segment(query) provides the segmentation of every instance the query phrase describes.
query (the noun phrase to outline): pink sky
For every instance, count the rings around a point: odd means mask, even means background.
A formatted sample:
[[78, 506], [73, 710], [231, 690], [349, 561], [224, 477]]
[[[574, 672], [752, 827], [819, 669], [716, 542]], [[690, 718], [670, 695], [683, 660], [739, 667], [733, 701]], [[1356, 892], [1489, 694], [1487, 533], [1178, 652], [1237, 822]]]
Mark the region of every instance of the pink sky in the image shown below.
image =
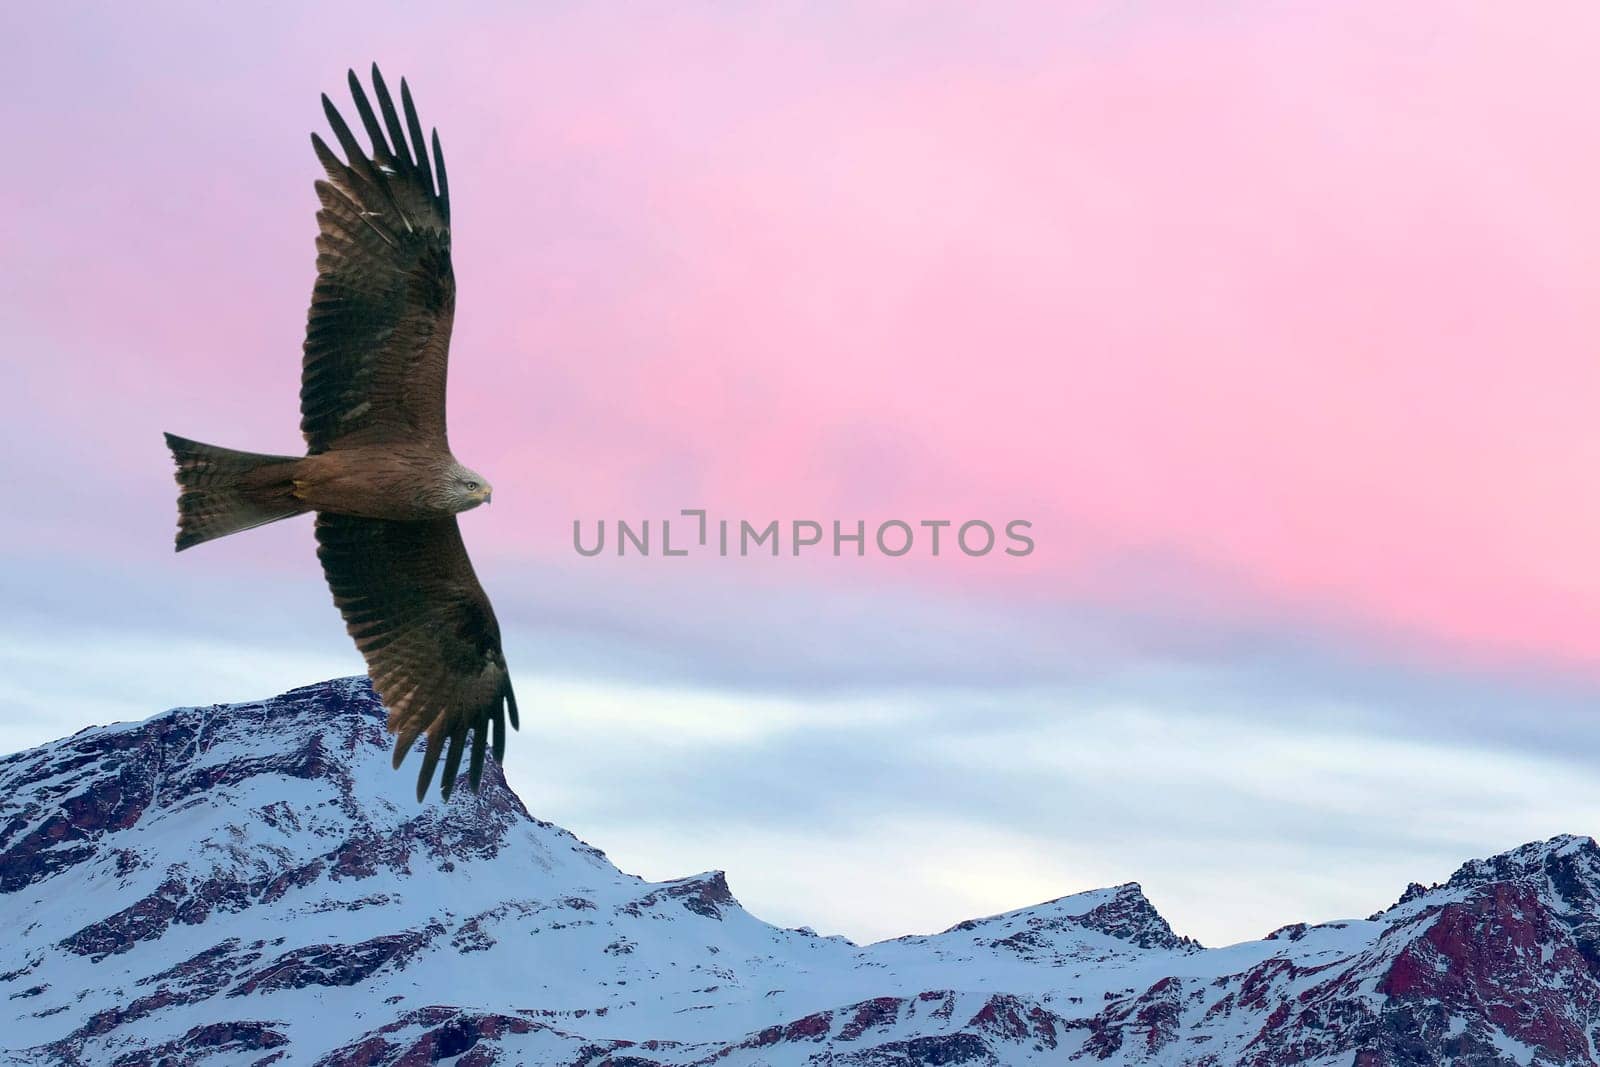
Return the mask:
[[[475, 553], [582, 565], [567, 545], [572, 518], [657, 516], [697, 504], [734, 517], [1032, 518], [1040, 547], [1029, 561], [845, 563], [829, 576], [971, 586], [999, 599], [1072, 600], [1290, 622], [1432, 657], [1593, 669], [1600, 660], [1600, 127], [1591, 74], [1600, 23], [1595, 7], [1368, 3], [1292, 12], [1281, 6], [1044, 5], [1000, 16], [968, 6], [778, 7], [732, 20], [711, 5], [623, 15], [485, 8], [471, 18], [350, 8], [260, 23], [245, 9], [102, 9], [95, 22], [34, 13], [0, 45], [14, 89], [0, 99], [7, 144], [4, 287], [8, 449], [25, 489], [61, 502], [46, 516], [0, 520], [7, 548], [150, 561], [167, 550], [171, 490], [159, 430], [270, 452], [296, 449], [298, 351], [311, 279], [318, 91], [344, 99], [343, 71], [373, 59], [410, 80], [425, 122], [439, 127], [451, 169], [460, 300], [452, 363], [452, 439], [459, 456], [495, 479], [496, 507], [466, 523]], [[815, 569], [796, 567], [762, 581], [814, 581]], [[271, 565], [241, 548], [228, 566]]]

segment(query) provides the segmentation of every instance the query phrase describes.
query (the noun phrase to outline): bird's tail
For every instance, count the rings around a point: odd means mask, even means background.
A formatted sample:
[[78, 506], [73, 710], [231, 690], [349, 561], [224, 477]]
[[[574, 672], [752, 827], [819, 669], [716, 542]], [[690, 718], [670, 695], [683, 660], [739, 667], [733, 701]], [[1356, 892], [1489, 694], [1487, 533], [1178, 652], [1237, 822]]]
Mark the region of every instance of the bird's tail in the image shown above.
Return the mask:
[[310, 509], [296, 496], [294, 478], [300, 460], [290, 457], [242, 452], [188, 440], [169, 433], [164, 436], [176, 464], [176, 479], [179, 486], [179, 518], [175, 549], [179, 551], [200, 543], [302, 513]]

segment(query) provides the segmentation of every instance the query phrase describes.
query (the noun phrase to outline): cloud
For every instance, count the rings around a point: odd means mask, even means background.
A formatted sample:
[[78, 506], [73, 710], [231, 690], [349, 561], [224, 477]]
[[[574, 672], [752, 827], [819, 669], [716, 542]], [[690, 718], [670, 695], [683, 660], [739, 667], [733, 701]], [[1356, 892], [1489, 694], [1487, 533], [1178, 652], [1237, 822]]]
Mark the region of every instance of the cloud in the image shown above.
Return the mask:
[[[705, 865], [726, 868], [737, 893], [758, 914], [869, 939], [942, 928], [957, 921], [1096, 886], [1137, 879], [1178, 928], [1214, 944], [1256, 937], [1287, 921], [1359, 917], [1388, 904], [1410, 880], [1443, 879], [1461, 860], [1600, 819], [1600, 786], [1589, 768], [1556, 756], [1519, 753], [1497, 747], [1403, 738], [1334, 720], [1310, 729], [1293, 717], [1277, 726], [1192, 703], [1106, 702], [1065, 689], [1003, 700], [949, 693], [895, 694], [884, 714], [872, 715], [812, 697], [810, 718], [757, 731], [730, 728], [712, 743], [675, 735], [672, 711], [683, 697], [633, 690], [628, 728], [583, 719], [583, 705], [544, 704], [541, 717], [554, 725], [535, 754], [511, 761], [508, 774], [534, 809], [602, 845], [623, 868], [662, 878]], [[704, 694], [704, 706], [728, 705], [730, 721], [745, 713], [724, 694]]]
[[[912, 589], [839, 600], [831, 590], [699, 588], [690, 575], [621, 597], [615, 577], [598, 572], [591, 583], [510, 571], [496, 584], [525, 722], [508, 747], [507, 774], [532, 810], [607, 850], [623, 868], [661, 879], [719, 866], [757, 915], [868, 939], [931, 929], [1081, 889], [1137, 879], [1178, 928], [1213, 943], [1252, 937], [1284, 922], [1368, 914], [1413, 879], [1444, 878], [1458, 861], [1561, 831], [1587, 832], [1600, 816], [1600, 781], [1580, 755], [1600, 743], [1592, 689], [1575, 680], [1471, 674], [1329, 653], [1326, 641], [1263, 633], [1212, 634], [1188, 643], [1137, 630], [1131, 619], [1086, 619], [1030, 632], [1042, 620]], [[11, 614], [0, 632], [4, 749], [39, 743], [92, 722], [139, 718], [176, 704], [254, 699], [318, 679], [361, 671], [307, 553], [303, 568], [267, 582], [184, 584], [165, 571], [110, 580], [42, 559], [0, 573]]]

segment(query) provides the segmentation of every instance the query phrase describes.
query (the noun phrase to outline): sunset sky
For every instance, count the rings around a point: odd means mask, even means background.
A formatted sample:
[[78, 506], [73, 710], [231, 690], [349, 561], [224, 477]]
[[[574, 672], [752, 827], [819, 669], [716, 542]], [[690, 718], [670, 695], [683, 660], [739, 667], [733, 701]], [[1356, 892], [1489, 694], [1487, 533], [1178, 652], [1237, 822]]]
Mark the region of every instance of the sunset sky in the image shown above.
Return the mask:
[[[451, 364], [451, 445], [495, 484], [494, 504], [462, 518], [465, 537], [500, 615], [524, 713], [506, 768], [528, 807], [654, 879], [718, 867], [757, 916], [865, 939], [926, 930], [1094, 886], [1137, 879], [1178, 930], [1212, 944], [1258, 936], [1285, 922], [1365, 915], [1468, 858], [1557, 833], [1600, 829], [1600, 558], [1600, 7], [1457, 3], [1123, 3], [1066, 4], [482, 5], [33, 5], [0, 11], [1, 214], [0, 453], [10, 504], [0, 515], [0, 752], [179, 704], [248, 699], [363, 668], [322, 583], [305, 518], [173, 555], [174, 489], [161, 431], [263, 452], [297, 452], [299, 350], [312, 278], [319, 92], [348, 107], [346, 67], [406, 77], [450, 164], [458, 306]], [[580, 558], [571, 524], [672, 517], [687, 507], [737, 521], [1030, 520], [1030, 557]]]

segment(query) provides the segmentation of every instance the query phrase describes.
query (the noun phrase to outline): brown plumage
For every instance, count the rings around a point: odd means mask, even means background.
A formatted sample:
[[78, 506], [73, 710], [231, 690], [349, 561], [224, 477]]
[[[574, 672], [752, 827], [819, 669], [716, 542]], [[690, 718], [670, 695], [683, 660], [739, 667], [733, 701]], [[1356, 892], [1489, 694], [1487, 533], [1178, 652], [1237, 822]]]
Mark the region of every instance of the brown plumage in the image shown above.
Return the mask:
[[476, 792], [487, 750], [502, 758], [506, 717], [517, 727], [517, 711], [494, 612], [466, 553], [455, 515], [491, 499], [487, 481], [455, 460], [446, 437], [445, 386], [456, 289], [451, 264], [448, 184], [437, 131], [426, 144], [408, 87], [401, 81], [402, 118], [376, 66], [372, 67], [376, 112], [352, 70], [348, 84], [371, 148], [367, 153], [326, 95], [322, 105], [344, 156], [343, 161], [314, 133], [312, 146], [328, 177], [314, 184], [320, 202], [317, 269], [304, 346], [300, 411], [307, 456], [274, 456], [234, 451], [167, 435], [180, 488], [177, 550], [307, 511], [315, 511], [318, 554], [334, 598], [388, 712], [396, 768], [421, 734], [428, 737], [416, 794], [423, 799], [442, 755], [441, 795], [449, 797], [471, 737], [470, 783]]

